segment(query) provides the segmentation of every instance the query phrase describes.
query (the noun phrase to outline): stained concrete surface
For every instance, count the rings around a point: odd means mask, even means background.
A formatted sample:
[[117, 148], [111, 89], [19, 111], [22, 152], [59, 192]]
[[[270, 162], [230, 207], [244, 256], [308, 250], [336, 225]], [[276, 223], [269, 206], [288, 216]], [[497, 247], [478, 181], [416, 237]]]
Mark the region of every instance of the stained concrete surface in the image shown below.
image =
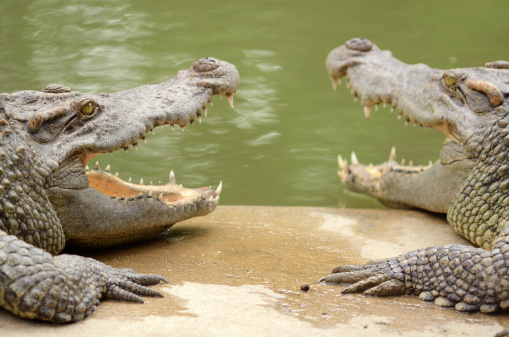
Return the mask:
[[[423, 302], [412, 296], [382, 298], [339, 294], [343, 286], [319, 285], [315, 282], [339, 264], [358, 264], [424, 247], [452, 243], [468, 244], [452, 230], [443, 217], [414, 211], [401, 211], [281, 207], [221, 206], [209, 216], [189, 220], [178, 224], [160, 238], [139, 244], [96, 251], [78, 252], [119, 268], [132, 268], [139, 272], [162, 274], [171, 282], [153, 287], [166, 294], [164, 298], [146, 298], [143, 305], [111, 301], [104, 301], [92, 316], [77, 324], [59, 325], [20, 319], [0, 308], [0, 336], [251, 336], [491, 336], [509, 326], [509, 314], [488, 315], [460, 313]], [[312, 286], [309, 292], [301, 292], [300, 285], [306, 282]]]

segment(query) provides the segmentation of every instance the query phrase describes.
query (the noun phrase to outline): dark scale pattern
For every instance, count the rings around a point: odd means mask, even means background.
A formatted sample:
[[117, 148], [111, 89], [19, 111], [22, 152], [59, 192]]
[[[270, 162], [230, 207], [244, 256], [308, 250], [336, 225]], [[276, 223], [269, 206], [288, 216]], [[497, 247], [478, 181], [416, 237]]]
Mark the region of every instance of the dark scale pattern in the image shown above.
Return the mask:
[[[509, 184], [509, 162], [508, 158], [509, 150], [509, 130], [506, 118], [499, 121], [495, 118], [490, 118], [487, 122], [482, 135], [471, 139], [467, 144], [467, 148], [473, 152], [473, 157], [479, 159], [474, 169], [465, 182], [462, 189], [448, 211], [448, 220], [457, 232], [479, 247], [491, 250], [501, 231], [507, 224], [509, 217], [506, 210], [509, 205], [509, 195], [507, 191]], [[491, 117], [499, 117], [497, 113]]]
[[22, 136], [15, 133], [9, 128], [4, 118], [0, 123], [0, 131], [1, 135], [0, 148], [0, 229], [8, 233], [23, 239], [24, 241], [51, 253], [56, 254], [62, 250], [65, 244], [65, 238], [58, 219], [45, 194], [43, 187], [44, 181], [40, 172], [44, 170], [43, 164], [36, 161], [27, 149], [28, 147], [24, 144]]
[[59, 322], [79, 321], [93, 312], [101, 299], [113, 299], [142, 303], [142, 296], [162, 296], [159, 292], [146, 287], [167, 280], [162, 276], [142, 274], [126, 269], [115, 269], [94, 260], [72, 255], [53, 256], [62, 250], [66, 242], [85, 245], [89, 242], [103, 246], [138, 240], [158, 235], [177, 221], [210, 213], [218, 203], [220, 191], [205, 188], [193, 190], [181, 187], [183, 198], [174, 202], [163, 200], [163, 195], [171, 194], [173, 186], [161, 187], [159, 196], [152, 195], [152, 190], [142, 187], [141, 196], [111, 197], [90, 186], [84, 165], [95, 155], [138, 146], [138, 139], [146, 139], [145, 133], [160, 125], [178, 125], [182, 127], [200, 117], [213, 94], [226, 95], [232, 106], [239, 79], [239, 72], [232, 64], [216, 59], [208, 58], [198, 61], [193, 68], [179, 72], [175, 78], [158, 84], [146, 85], [120, 92], [107, 94], [89, 94], [76, 92], [57, 84], [49, 85], [41, 92], [28, 90], [9, 94], [0, 93], [0, 306], [21, 317]]
[[0, 119], [0, 222], [0, 306], [21, 317], [59, 322], [79, 321], [93, 312], [102, 297], [137, 302], [143, 302], [139, 296], [162, 296], [159, 292], [142, 286], [166, 281], [163, 277], [152, 275], [141, 275], [129, 270], [118, 270], [91, 259], [68, 255], [63, 255], [53, 258], [48, 252], [55, 254], [61, 251], [65, 244], [65, 238], [58, 218], [44, 192], [42, 175], [49, 176], [42, 163], [36, 161], [23, 142], [23, 137], [11, 131], [5, 119]]
[[438, 305], [445, 307], [454, 307], [457, 311], [490, 313], [509, 308], [509, 226], [507, 226], [509, 200], [507, 189], [509, 182], [509, 136], [508, 117], [499, 121], [500, 115], [494, 114], [487, 119], [483, 135], [472, 138], [466, 146], [473, 153], [471, 157], [479, 159], [477, 163], [451, 207], [448, 214], [448, 219], [456, 231], [481, 248], [458, 245], [449, 245], [418, 250], [378, 263], [369, 263], [363, 266], [341, 266], [335, 269], [332, 274], [325, 277], [320, 281], [338, 283], [355, 283], [345, 289], [343, 293], [363, 292], [368, 295], [377, 295], [382, 296], [403, 294], [418, 295], [423, 301], [433, 301]]
[[[372, 105], [383, 103], [391, 104], [410, 120], [430, 127], [434, 122], [449, 128], [448, 139], [442, 149], [440, 160], [429, 168], [430, 175], [422, 174], [422, 178], [412, 180], [400, 175], [386, 174], [379, 168], [380, 178], [362, 180], [363, 166], [358, 163], [349, 166], [344, 160], [340, 160], [341, 178], [348, 189], [369, 194], [390, 205], [405, 205], [442, 212], [446, 208], [448, 221], [456, 231], [480, 248], [460, 245], [448, 245], [417, 250], [380, 262], [373, 262], [360, 266], [340, 266], [320, 281], [352, 284], [343, 290], [344, 293], [362, 292], [368, 295], [388, 295], [411, 294], [444, 307], [454, 307], [457, 311], [491, 313], [509, 308], [509, 106], [507, 100], [509, 72], [505, 71], [507, 62], [490, 63], [490, 68], [468, 68], [445, 71], [419, 66], [405, 65], [374, 45], [367, 48], [354, 48], [360, 43], [355, 39], [332, 51], [327, 58], [327, 68], [333, 82], [346, 75], [354, 93], [365, 106], [365, 117], [369, 117]], [[436, 205], [433, 200], [445, 195], [449, 191], [453, 192]], [[441, 169], [446, 166], [451, 170], [446, 173]], [[423, 187], [434, 186], [431, 190]], [[450, 166], [454, 162], [459, 166]]]

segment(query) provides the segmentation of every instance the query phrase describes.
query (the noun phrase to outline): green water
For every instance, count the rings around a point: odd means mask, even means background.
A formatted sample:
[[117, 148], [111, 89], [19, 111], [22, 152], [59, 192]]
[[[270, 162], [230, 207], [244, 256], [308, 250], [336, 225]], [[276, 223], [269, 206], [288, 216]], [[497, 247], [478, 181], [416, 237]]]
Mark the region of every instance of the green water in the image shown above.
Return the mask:
[[39, 90], [49, 83], [63, 83], [75, 90], [90, 92], [108, 92], [122, 90], [143, 84], [160, 82], [174, 76], [178, 70], [188, 68], [199, 57], [213, 56], [234, 63], [240, 71], [241, 81], [235, 100], [235, 109], [229, 108], [227, 101], [214, 98], [214, 104], [203, 124], [186, 127], [185, 132], [156, 128], [156, 136], [149, 135], [147, 144], [140, 143], [139, 151], [97, 157], [103, 168], [108, 164], [124, 179], [167, 182], [170, 169], [175, 171], [178, 182], [190, 188], [223, 182], [222, 204], [280, 205], [347, 207], [381, 207], [376, 201], [344, 191], [336, 174], [338, 153], [347, 155], [354, 149], [361, 162], [377, 163], [387, 159], [391, 146], [396, 145], [399, 158], [413, 159], [414, 164], [424, 164], [436, 159], [444, 138], [438, 131], [406, 126], [387, 110], [373, 111], [370, 122], [364, 120], [361, 107], [343, 86], [334, 93], [324, 67], [325, 58], [329, 51], [352, 37], [366, 37], [382, 48], [392, 50], [395, 56], [409, 63], [421, 62], [440, 68], [479, 66], [490, 60], [509, 59], [507, 16], [509, 5], [508, 1], [292, 1], [288, 0], [217, 2], [212, 1], [66, 0], [1, 0], [0, 8], [0, 92], [34, 89]]

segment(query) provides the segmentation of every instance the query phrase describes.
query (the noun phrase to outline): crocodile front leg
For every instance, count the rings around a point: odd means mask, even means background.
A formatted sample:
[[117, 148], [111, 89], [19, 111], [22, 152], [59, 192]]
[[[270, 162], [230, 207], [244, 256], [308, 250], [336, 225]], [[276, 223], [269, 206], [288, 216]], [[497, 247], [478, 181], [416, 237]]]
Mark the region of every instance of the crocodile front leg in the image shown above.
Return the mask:
[[419, 295], [420, 299], [426, 301], [433, 301], [438, 305], [445, 307], [454, 307], [457, 311], [491, 313], [509, 308], [509, 277], [508, 273], [509, 257], [509, 227], [506, 227], [494, 247], [492, 251], [461, 245], [450, 245], [428, 248], [414, 251], [379, 262], [371, 262], [365, 265], [357, 266], [352, 265], [336, 267], [331, 274], [323, 278], [318, 282], [335, 283], [340, 284], [344, 283], [353, 284], [341, 292], [345, 294], [361, 292], [366, 295], [381, 296], [389, 296], [406, 294], [413, 295]]
[[73, 255], [60, 255], [55, 257], [41, 249], [32, 246], [0, 230], [0, 306], [21, 317], [61, 323], [79, 321], [93, 313], [100, 299], [111, 299], [142, 303], [141, 296], [153, 296], [162, 297], [162, 293], [144, 286], [157, 284], [161, 281], [167, 282], [166, 278], [156, 275], [138, 274], [131, 270], [125, 269], [116, 269], [92, 259]]

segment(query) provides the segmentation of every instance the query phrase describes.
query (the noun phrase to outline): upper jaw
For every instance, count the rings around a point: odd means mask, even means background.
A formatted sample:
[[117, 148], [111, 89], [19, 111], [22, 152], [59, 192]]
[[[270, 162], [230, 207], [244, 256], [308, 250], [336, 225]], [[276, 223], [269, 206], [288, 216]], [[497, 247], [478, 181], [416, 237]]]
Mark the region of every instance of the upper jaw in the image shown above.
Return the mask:
[[[57, 137], [51, 147], [55, 161], [60, 162], [82, 151], [86, 152], [84, 164], [96, 155], [121, 149], [128, 149], [130, 145], [136, 147], [140, 139], [145, 140], [145, 135], [155, 127], [164, 125], [179, 126], [183, 129], [189, 123], [193, 125], [197, 119], [201, 124], [201, 117], [207, 115], [207, 106], [211, 101], [213, 95], [225, 95], [233, 107], [233, 96], [236, 92], [239, 81], [239, 72], [234, 66], [224, 61], [211, 58], [197, 60], [194, 65], [187, 70], [181, 71], [173, 78], [163, 83], [151, 85], [145, 85], [118, 93], [94, 95], [80, 94], [79, 99], [88, 98], [95, 100], [100, 105], [99, 113], [95, 117], [73, 132], [63, 133]], [[58, 146], [59, 141], [65, 146]]]
[[[430, 68], [423, 64], [408, 65], [393, 57], [391, 52], [381, 50], [375, 45], [364, 39], [354, 39], [330, 52], [326, 61], [326, 67], [334, 87], [344, 75], [348, 78], [348, 86], [355, 98], [363, 104], [365, 117], [369, 119], [372, 107], [378, 108], [378, 104], [389, 105], [399, 110], [399, 118], [404, 117], [407, 123], [411, 122], [426, 127], [433, 127], [442, 131], [447, 137], [463, 142], [470, 138], [475, 131], [475, 125], [481, 122], [480, 117], [472, 112], [467, 106], [461, 106], [455, 103], [447, 93], [442, 90], [443, 71]], [[458, 73], [465, 69], [457, 69]]]

